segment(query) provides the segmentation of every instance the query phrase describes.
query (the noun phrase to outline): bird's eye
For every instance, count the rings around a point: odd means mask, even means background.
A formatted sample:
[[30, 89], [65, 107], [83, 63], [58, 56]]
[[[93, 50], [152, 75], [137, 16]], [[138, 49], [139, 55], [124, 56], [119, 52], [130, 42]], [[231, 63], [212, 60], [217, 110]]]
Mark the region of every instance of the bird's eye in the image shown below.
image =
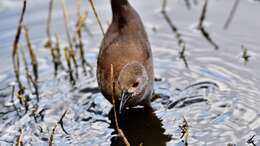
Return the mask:
[[136, 87], [139, 85], [139, 82], [136, 82], [131, 86], [135, 88]]

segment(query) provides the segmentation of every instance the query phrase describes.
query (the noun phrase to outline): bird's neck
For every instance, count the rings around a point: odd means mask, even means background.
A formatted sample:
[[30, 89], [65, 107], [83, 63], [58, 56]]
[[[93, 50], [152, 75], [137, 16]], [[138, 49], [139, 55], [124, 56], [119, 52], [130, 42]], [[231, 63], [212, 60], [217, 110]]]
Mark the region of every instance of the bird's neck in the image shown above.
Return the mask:
[[117, 15], [120, 14], [124, 6], [128, 6], [129, 5], [128, 0], [111, 0], [111, 3], [113, 15]]

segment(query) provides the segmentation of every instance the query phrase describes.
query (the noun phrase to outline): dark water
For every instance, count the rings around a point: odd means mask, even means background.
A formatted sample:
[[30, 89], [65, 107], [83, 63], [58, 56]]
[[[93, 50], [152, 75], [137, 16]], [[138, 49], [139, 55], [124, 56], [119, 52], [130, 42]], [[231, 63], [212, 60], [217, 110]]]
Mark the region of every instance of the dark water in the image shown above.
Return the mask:
[[[185, 54], [188, 68], [183, 60], [179, 58], [179, 52], [183, 49], [178, 44], [177, 39], [161, 13], [161, 1], [157, 0], [142, 1], [138, 0], [131, 0], [132, 4], [141, 15], [149, 35], [153, 51], [156, 76], [159, 80], [155, 82], [155, 92], [162, 96], [152, 102], [154, 110], [133, 109], [126, 112], [125, 116], [119, 117], [120, 126], [132, 145], [157, 146], [169, 145], [178, 146], [184, 145], [180, 126], [185, 118], [189, 126], [188, 145], [199, 145], [222, 146], [230, 144], [235, 144], [239, 146], [252, 145], [247, 143], [250, 138], [255, 135], [253, 139], [257, 146], [260, 142], [260, 75], [260, 35], [260, 2], [254, 1], [240, 0], [236, 13], [228, 29], [224, 31], [223, 27], [233, 4], [234, 0], [209, 0], [208, 9], [204, 25], [215, 43], [219, 46], [219, 50], [215, 50], [213, 46], [202, 36], [200, 31], [196, 29], [204, 1], [191, 0], [191, 9], [187, 8], [184, 1], [172, 0], [168, 2], [167, 13], [178, 30], [186, 44], [186, 50]], [[46, 40], [46, 22], [48, 11], [48, 1], [38, 0], [32, 0], [28, 2], [28, 9], [25, 20], [28, 25], [32, 40], [38, 56], [40, 75], [39, 79], [40, 93], [40, 102], [37, 103], [35, 97], [29, 89], [25, 91], [31, 98], [29, 109], [27, 113], [15, 97], [13, 102], [19, 110], [17, 114], [11, 99], [12, 87], [15, 80], [12, 69], [11, 54], [11, 47], [16, 30], [21, 8], [21, 2], [17, 0], [0, 0], [0, 7], [0, 130], [0, 146], [14, 145], [16, 139], [19, 135], [19, 129], [23, 129], [23, 140], [25, 145], [47, 145], [52, 129], [63, 113], [67, 109], [67, 113], [63, 120], [65, 129], [70, 135], [65, 134], [59, 125], [55, 134], [53, 144], [58, 145], [87, 145], [91, 146], [122, 145], [121, 140], [115, 135], [113, 115], [111, 111], [111, 104], [105, 100], [98, 90], [95, 76], [80, 74], [80, 78], [75, 87], [71, 86], [66, 72], [59, 71], [58, 77], [54, 79], [50, 51], [43, 47]], [[84, 42], [86, 46], [86, 60], [95, 67], [97, 53], [100, 42], [102, 38], [102, 34], [91, 11], [86, 23], [91, 33], [84, 32]], [[59, 1], [55, 1], [54, 8], [52, 30], [53, 34], [58, 33], [61, 37], [63, 46], [67, 45], [64, 29], [62, 13]], [[106, 29], [111, 18], [109, 0], [95, 0], [96, 6], [104, 27]], [[76, 6], [74, 0], [67, 0], [71, 22], [70, 27], [72, 31], [76, 16]], [[242, 57], [242, 45], [248, 49], [249, 61], [245, 62]], [[35, 120], [31, 113], [35, 108], [37, 104], [36, 114], [42, 111], [43, 119], [39, 115]], [[21, 80], [26, 84], [26, 77], [22, 75]], [[84, 10], [89, 6], [84, 2]], [[25, 45], [23, 38], [20, 45]]]

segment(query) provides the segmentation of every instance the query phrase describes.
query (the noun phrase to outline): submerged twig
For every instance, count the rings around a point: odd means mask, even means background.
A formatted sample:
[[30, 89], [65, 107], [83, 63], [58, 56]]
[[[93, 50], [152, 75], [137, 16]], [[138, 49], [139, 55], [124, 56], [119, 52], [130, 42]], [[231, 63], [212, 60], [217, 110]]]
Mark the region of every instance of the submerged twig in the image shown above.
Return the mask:
[[13, 48], [12, 57], [13, 66], [16, 78], [16, 80], [20, 89], [23, 87], [23, 86], [20, 80], [19, 61], [19, 55], [17, 54], [19, 39], [20, 41], [20, 36], [22, 28], [22, 25], [24, 17], [26, 11], [27, 1], [25, 0], [23, 0], [23, 6], [19, 22], [17, 30], [13, 44]]
[[241, 0], [235, 0], [234, 4], [233, 5], [230, 13], [225, 23], [224, 28], [224, 29], [228, 29], [229, 25], [231, 22], [234, 16], [240, 1]]
[[210, 44], [212, 44], [216, 50], [219, 48], [217, 44], [212, 40], [209, 34], [205, 29], [203, 25], [204, 20], [205, 20], [207, 9], [208, 4], [208, 0], [205, 0], [205, 2], [203, 6], [202, 12], [199, 20], [199, 24], [198, 28], [201, 32], [202, 34]]
[[99, 26], [101, 30], [103, 35], [105, 35], [104, 30], [103, 28], [100, 20], [99, 17], [95, 8], [95, 6], [93, 2], [93, 0], [89, 0], [90, 3], [95, 16], [97, 20]]
[[254, 135], [249, 139], [247, 141], [248, 144], [253, 144], [251, 145], [256, 146], [254, 139], [255, 135]]
[[110, 69], [110, 76], [111, 74], [110, 78], [111, 82], [112, 96], [113, 109], [114, 113], [115, 121], [116, 131], [117, 129], [118, 134], [123, 140], [123, 141], [126, 146], [130, 146], [130, 144], [124, 134], [122, 130], [123, 129], [120, 129], [118, 122], [116, 108], [114, 93], [115, 93], [115, 88], [114, 73], [113, 64], [111, 64]]
[[65, 134], [69, 135], [69, 133], [65, 130], [63, 122], [63, 120], [66, 115], [68, 111], [69, 110], [65, 110], [65, 111], [62, 115], [59, 121], [58, 120], [58, 125], [59, 123], [62, 129]]

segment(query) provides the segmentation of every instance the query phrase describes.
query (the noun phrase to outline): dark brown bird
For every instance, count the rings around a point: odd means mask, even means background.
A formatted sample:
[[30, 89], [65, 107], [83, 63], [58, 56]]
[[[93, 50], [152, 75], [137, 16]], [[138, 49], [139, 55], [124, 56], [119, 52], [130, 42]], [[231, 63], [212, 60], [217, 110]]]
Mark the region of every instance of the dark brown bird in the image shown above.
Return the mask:
[[139, 105], [150, 106], [150, 100], [152, 95], [153, 89], [153, 82], [154, 78], [152, 54], [150, 46], [147, 35], [142, 22], [139, 16], [133, 7], [129, 3], [127, 0], [111, 0], [112, 11], [113, 15], [112, 22], [109, 27], [103, 39], [99, 53], [98, 57], [97, 66], [97, 76], [98, 84], [100, 88], [102, 93], [108, 101], [109, 100], [112, 104], [112, 97], [111, 99], [112, 91], [111, 86], [110, 71], [110, 67], [113, 63], [114, 71], [115, 87], [115, 91], [116, 105], [119, 105], [119, 109], [120, 113], [126, 107], [131, 107]]

